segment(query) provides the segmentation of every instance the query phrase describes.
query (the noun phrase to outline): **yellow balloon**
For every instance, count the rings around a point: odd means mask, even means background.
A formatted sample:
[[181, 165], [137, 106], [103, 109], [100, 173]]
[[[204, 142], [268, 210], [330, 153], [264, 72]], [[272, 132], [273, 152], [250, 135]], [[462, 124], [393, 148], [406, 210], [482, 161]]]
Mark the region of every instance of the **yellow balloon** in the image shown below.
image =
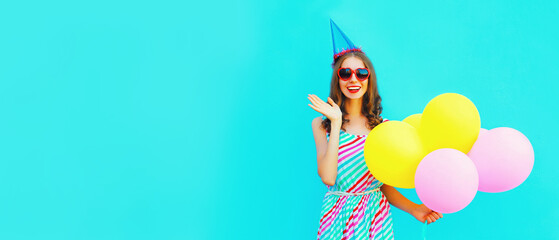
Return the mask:
[[443, 148], [453, 148], [467, 154], [473, 145], [477, 138], [481, 127], [479, 112], [475, 106], [469, 99], [462, 95], [455, 93], [446, 93], [433, 98], [427, 105], [422, 113], [419, 130], [420, 137], [427, 153]]
[[380, 181], [389, 185], [401, 188], [414, 188], [414, 180], [415, 172], [419, 163], [425, 155], [417, 129], [407, 123], [399, 121], [388, 121], [378, 125], [369, 133], [364, 146], [364, 155], [366, 163], [372, 175]]
[[420, 121], [421, 119], [421, 115], [423, 114], [414, 114], [407, 117], [402, 121], [405, 122], [411, 125], [417, 129], [419, 128]]

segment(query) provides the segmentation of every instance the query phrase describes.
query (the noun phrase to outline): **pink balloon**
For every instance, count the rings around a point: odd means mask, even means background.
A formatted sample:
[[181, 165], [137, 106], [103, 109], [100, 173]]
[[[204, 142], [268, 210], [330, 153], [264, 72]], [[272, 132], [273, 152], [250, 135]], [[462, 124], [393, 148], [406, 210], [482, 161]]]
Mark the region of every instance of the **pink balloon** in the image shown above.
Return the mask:
[[442, 148], [434, 151], [425, 156], [419, 164], [415, 174], [415, 187], [419, 198], [428, 208], [441, 213], [453, 213], [463, 209], [473, 200], [477, 192], [478, 186], [478, 174], [474, 163], [469, 159], [467, 155], [455, 149], [447, 148]]
[[485, 134], [479, 136], [468, 155], [472, 160], [476, 166], [479, 174], [479, 191], [492, 193], [508, 191], [518, 186], [527, 179], [533, 167], [534, 161], [534, 152], [530, 141], [520, 132], [514, 129], [506, 127], [501, 127], [490, 130]]

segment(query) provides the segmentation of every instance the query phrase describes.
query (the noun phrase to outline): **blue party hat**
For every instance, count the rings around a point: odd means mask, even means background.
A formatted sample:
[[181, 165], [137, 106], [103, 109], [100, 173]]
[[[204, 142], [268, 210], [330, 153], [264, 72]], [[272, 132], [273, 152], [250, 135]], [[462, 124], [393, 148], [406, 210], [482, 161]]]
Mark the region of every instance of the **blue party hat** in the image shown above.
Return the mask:
[[332, 20], [331, 18], [330, 20], [331, 30], [333, 43], [334, 61], [335, 62], [337, 58], [338, 58], [346, 53], [351, 52], [362, 52], [361, 48], [357, 48]]

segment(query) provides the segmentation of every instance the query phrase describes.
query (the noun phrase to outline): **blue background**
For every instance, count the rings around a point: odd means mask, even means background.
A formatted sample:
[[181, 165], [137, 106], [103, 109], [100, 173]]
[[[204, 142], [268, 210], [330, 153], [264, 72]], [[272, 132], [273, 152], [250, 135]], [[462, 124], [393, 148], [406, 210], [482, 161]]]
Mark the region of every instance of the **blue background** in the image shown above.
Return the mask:
[[[361, 46], [371, 59], [376, 69], [385, 118], [399, 120], [421, 111], [430, 99], [445, 92], [460, 93], [472, 100], [479, 110], [483, 127], [488, 129], [504, 126], [518, 129], [530, 139], [535, 151], [535, 165], [529, 178], [516, 189], [498, 194], [478, 193], [472, 203], [462, 211], [450, 214], [428, 227], [428, 239], [559, 239], [556, 173], [558, 80], [557, 59], [559, 52], [558, 1], [420, 1], [117, 1], [3, 1], [0, 7], [0, 239], [316, 239], [323, 196], [327, 189], [318, 176], [311, 120], [320, 115], [307, 106], [309, 92], [326, 99], [329, 92], [332, 52], [329, 18], [333, 19], [355, 44]], [[420, 239], [422, 224], [406, 213], [393, 207], [395, 239]], [[402, 194], [419, 203], [414, 190], [401, 189]]]

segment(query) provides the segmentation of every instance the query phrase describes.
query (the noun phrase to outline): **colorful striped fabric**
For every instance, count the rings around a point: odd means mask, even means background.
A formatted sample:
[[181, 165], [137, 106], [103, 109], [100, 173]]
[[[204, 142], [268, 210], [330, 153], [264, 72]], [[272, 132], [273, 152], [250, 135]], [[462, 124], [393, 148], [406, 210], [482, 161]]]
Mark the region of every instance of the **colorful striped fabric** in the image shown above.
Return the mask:
[[[346, 240], [353, 239], [393, 239], [392, 219], [390, 211], [390, 206], [384, 194], [380, 191], [374, 191], [374, 192], [362, 195], [352, 196], [343, 196], [331, 194], [324, 197], [319, 224], [318, 235], [318, 239], [342, 239]], [[379, 188], [383, 184], [372, 176], [366, 165], [364, 158], [363, 149], [367, 135], [352, 135], [340, 130], [339, 156], [338, 159], [338, 173], [334, 186], [328, 186], [328, 192], [339, 191], [353, 193], [358, 193]]]

